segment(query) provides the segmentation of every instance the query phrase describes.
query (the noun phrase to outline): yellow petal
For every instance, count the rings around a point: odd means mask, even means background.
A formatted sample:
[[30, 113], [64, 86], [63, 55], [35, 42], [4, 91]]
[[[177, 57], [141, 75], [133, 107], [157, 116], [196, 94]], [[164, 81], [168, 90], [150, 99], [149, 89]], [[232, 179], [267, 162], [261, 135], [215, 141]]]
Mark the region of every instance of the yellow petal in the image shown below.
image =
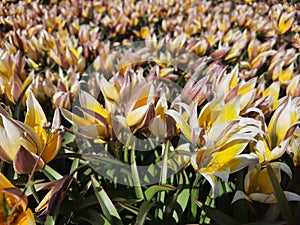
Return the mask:
[[5, 188], [7, 188], [14, 187], [12, 183], [0, 172], [0, 189]]
[[283, 139], [287, 131], [290, 127], [292, 124], [296, 122], [298, 118], [296, 108], [293, 106], [290, 98], [288, 98], [285, 103], [281, 104], [276, 110], [273, 115], [269, 123], [267, 131], [267, 134], [271, 144], [272, 148], [278, 145]]
[[279, 33], [282, 34], [286, 33], [290, 28], [291, 27], [294, 20], [294, 12], [292, 12], [288, 14], [287, 12], [283, 12], [280, 17], [279, 23], [278, 26]]
[[147, 111], [150, 105], [151, 104], [147, 104], [132, 111], [128, 113], [128, 115], [126, 117], [126, 122], [129, 127], [131, 127], [137, 125], [137, 124], [142, 122]]
[[92, 122], [89, 121], [81, 117], [78, 117], [80, 116], [74, 114], [63, 108], [60, 109], [62, 114], [72, 125], [79, 126], [88, 126], [92, 125]]
[[219, 124], [239, 119], [240, 107], [240, 96], [236, 96], [227, 103], [225, 105], [223, 109], [220, 113], [217, 118], [213, 123], [213, 126]]
[[289, 67], [284, 70], [278, 75], [279, 77], [279, 79], [280, 83], [285, 84], [289, 81], [290, 81], [293, 75], [293, 71], [294, 65], [293, 62]]
[[79, 96], [81, 107], [83, 107], [96, 112], [102, 116], [107, 119], [109, 119], [109, 116], [107, 112], [106, 111], [96, 99], [88, 93], [84, 91], [81, 91], [79, 95]]
[[109, 82], [102, 76], [101, 75], [100, 84], [100, 88], [103, 95], [105, 99], [109, 101], [116, 102], [118, 100], [119, 96], [118, 92], [116, 88], [113, 84]]
[[46, 133], [43, 127], [44, 124], [47, 124], [47, 119], [43, 110], [36, 98], [34, 96], [32, 92], [33, 91], [30, 91], [26, 102], [27, 106], [27, 112], [26, 114], [24, 123], [34, 129], [34, 130], [39, 136], [43, 144], [44, 142], [45, 144], [46, 137]]

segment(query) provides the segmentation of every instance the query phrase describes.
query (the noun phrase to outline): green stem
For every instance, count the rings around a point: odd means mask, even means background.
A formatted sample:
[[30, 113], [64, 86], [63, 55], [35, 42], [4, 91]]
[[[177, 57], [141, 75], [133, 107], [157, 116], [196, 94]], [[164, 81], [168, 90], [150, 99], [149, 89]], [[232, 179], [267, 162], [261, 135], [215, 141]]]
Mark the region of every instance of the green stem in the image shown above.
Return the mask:
[[132, 134], [131, 132], [128, 136], [127, 140], [124, 147], [124, 162], [127, 163], [128, 163], [129, 155], [129, 147], [130, 147], [129, 145], [131, 140]]
[[194, 200], [195, 199], [197, 199], [198, 201], [199, 195], [199, 187], [198, 185], [202, 176], [201, 175], [200, 173], [196, 172], [196, 176], [192, 186], [191, 193], [191, 211], [192, 221], [195, 221], [197, 217], [198, 207]]
[[137, 168], [135, 156], [135, 144], [133, 144], [131, 154], [131, 167], [133, 182], [136, 195], [137, 198], [140, 199], [144, 199], [144, 197], [140, 182], [140, 180]]
[[[167, 182], [167, 165], [168, 159], [169, 145], [170, 143], [168, 139], [167, 142], [164, 144], [165, 146], [163, 153], [163, 160], [161, 172], [160, 181], [160, 185], [166, 184]], [[163, 205], [163, 209], [158, 208], [155, 213], [155, 217], [161, 219], [162, 221], [163, 217], [163, 211], [164, 211], [166, 207], [164, 206]], [[164, 203], [166, 193], [164, 191], [158, 193], [158, 201]]]

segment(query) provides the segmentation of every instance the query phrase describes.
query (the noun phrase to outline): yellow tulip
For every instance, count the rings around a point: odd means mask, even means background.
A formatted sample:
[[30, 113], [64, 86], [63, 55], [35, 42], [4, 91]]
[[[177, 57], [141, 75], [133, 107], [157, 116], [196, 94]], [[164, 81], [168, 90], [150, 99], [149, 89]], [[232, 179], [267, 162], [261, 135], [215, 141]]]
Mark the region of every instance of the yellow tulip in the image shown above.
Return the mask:
[[279, 104], [278, 97], [279, 99], [280, 86], [280, 82], [278, 81], [274, 82], [268, 87], [268, 88], [263, 91], [262, 96], [263, 97], [271, 96], [272, 97], [272, 101], [271, 106], [273, 109], [276, 109]]
[[92, 96], [86, 92], [80, 91], [79, 95], [80, 107], [78, 105], [78, 109], [83, 113], [83, 118], [77, 115], [68, 111], [68, 110], [61, 108], [62, 115], [72, 124], [78, 127], [80, 134], [88, 138], [100, 140], [109, 140], [110, 136], [111, 129], [109, 124], [110, 122], [110, 116], [106, 109], [102, 107], [102, 105]]
[[279, 34], [283, 34], [285, 33], [291, 28], [294, 21], [294, 19], [295, 13], [293, 12], [287, 13], [289, 12], [283, 12], [280, 17], [278, 23], [277, 27]]
[[41, 154], [41, 157], [46, 164], [53, 159], [57, 154], [60, 149], [62, 141], [62, 136], [59, 129], [61, 124], [59, 110], [56, 108], [53, 119], [52, 126], [50, 127], [44, 112], [42, 108], [37, 100], [34, 96], [32, 92], [30, 92], [26, 102], [27, 106], [27, 112], [25, 118], [24, 124], [32, 128], [39, 137], [39, 140], [35, 140], [42, 147], [38, 149], [37, 155]]
[[30, 91], [27, 101], [27, 111], [24, 123], [13, 119], [6, 113], [4, 109], [0, 108], [0, 138], [3, 140], [0, 145], [0, 158], [7, 162], [12, 163], [17, 173], [30, 173], [34, 167], [34, 165], [38, 159], [38, 168], [42, 168], [44, 164], [49, 162], [55, 157], [61, 146], [62, 138], [59, 130], [60, 128], [60, 117], [58, 109], [55, 112], [52, 127], [49, 126], [44, 112], [32, 93]]
[[36, 225], [35, 221], [34, 216], [31, 210], [27, 206], [27, 198], [22, 191], [13, 186], [13, 184], [0, 172], [0, 223], [4, 225]]
[[[193, 106], [188, 113], [179, 113], [174, 110], [169, 110], [165, 113], [171, 116], [177, 123], [181, 131], [191, 144], [196, 148], [196, 152], [191, 156], [191, 165], [208, 180], [212, 187], [213, 192], [212, 196], [216, 198], [219, 194], [217, 179], [218, 177], [227, 183], [229, 175], [245, 167], [258, 162], [258, 157], [254, 154], [241, 154], [248, 144], [257, 134], [261, 133], [259, 128], [260, 122], [253, 119], [240, 117], [239, 114], [240, 110], [239, 105], [239, 97], [236, 97], [225, 103], [222, 95], [214, 98], [211, 102], [204, 106], [197, 119], [197, 107]], [[189, 106], [184, 106], [184, 108], [189, 109]]]
[[299, 120], [299, 106], [297, 106], [297, 99], [292, 100], [288, 96], [283, 103], [276, 109], [270, 121], [268, 126], [267, 133], [268, 142], [270, 143], [270, 147], [273, 148], [281, 143], [286, 138], [285, 136], [289, 128], [295, 123]]
[[283, 102], [275, 111], [269, 123], [267, 128], [262, 130], [266, 130], [265, 134], [259, 137], [253, 148], [254, 152], [256, 153], [259, 158], [260, 163], [263, 165], [268, 162], [278, 159], [286, 152], [288, 152], [290, 139], [294, 132], [299, 119], [299, 107], [297, 107], [295, 100], [291, 100], [290, 98], [286, 98]]
[[[257, 165], [250, 166], [244, 180], [244, 188], [245, 192], [237, 191], [232, 201], [234, 202], [240, 199], [245, 199], [249, 201], [253, 201], [270, 204], [278, 202], [275, 196], [275, 192], [266, 167], [262, 168], [259, 164], [255, 164]], [[287, 175], [292, 176], [292, 172], [286, 164], [282, 163], [273, 163], [269, 165], [271, 165], [277, 179], [280, 184], [281, 180], [281, 171], [284, 171]], [[292, 192], [284, 191], [284, 193], [288, 201], [300, 201], [300, 196]]]

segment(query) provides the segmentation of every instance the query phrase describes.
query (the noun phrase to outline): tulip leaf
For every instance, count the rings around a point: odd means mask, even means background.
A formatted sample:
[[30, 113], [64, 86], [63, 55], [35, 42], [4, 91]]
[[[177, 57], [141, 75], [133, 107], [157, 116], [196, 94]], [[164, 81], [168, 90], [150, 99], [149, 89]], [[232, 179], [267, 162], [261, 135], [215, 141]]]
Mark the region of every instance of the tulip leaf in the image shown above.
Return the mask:
[[59, 180], [63, 178], [63, 176], [61, 175], [53, 169], [48, 165], [45, 165], [43, 169], [42, 168], [42, 172], [46, 175], [44, 176], [47, 176], [50, 181], [54, 181]]
[[109, 222], [115, 225], [119, 225], [123, 224], [119, 215], [115, 207], [109, 197], [105, 191], [101, 186], [97, 180], [92, 176], [91, 175], [92, 185], [93, 187], [97, 198], [101, 208], [105, 216]]
[[134, 184], [134, 188], [136, 193], [136, 197], [139, 199], [144, 199], [144, 197], [140, 182], [140, 180], [136, 163], [135, 156], [135, 146], [133, 146], [131, 153], [131, 157], [130, 155], [131, 161], [131, 167], [132, 177]]
[[275, 192], [275, 196], [279, 204], [282, 214], [283, 218], [288, 221], [290, 221], [292, 218], [292, 214], [289, 206], [285, 195], [275, 174], [274, 171], [269, 163], [267, 165], [267, 170], [273, 187]]
[[154, 185], [150, 187], [144, 192], [144, 193], [147, 200], [150, 201], [155, 195], [156, 194], [159, 192], [164, 191], [175, 191], [176, 189], [176, 187], [169, 185]]
[[218, 224], [223, 225], [239, 225], [240, 223], [233, 218], [217, 209], [211, 207], [206, 205], [201, 202], [197, 200], [194, 200], [197, 205], [202, 209], [204, 210], [208, 217], [209, 217], [213, 220]]
[[147, 217], [147, 215], [150, 210], [156, 203], [157, 202], [146, 201], [142, 203], [140, 207], [139, 212], [137, 216], [135, 225], [142, 225], [144, 224]]
[[131, 205], [119, 202], [117, 203], [123, 208], [127, 210], [136, 215], [138, 215], [139, 211], [139, 209], [138, 208]]

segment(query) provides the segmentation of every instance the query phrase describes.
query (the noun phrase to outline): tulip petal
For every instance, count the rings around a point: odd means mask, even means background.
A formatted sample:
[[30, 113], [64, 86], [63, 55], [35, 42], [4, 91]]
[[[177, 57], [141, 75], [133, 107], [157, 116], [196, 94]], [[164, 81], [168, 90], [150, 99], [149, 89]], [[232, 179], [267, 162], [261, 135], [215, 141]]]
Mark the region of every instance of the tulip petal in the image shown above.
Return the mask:
[[234, 173], [240, 170], [241, 170], [246, 167], [253, 164], [259, 163], [259, 161], [257, 157], [254, 153], [249, 153], [251, 154], [241, 154], [237, 156], [232, 160], [229, 163], [228, 161], [228, 165], [230, 168], [230, 173]]
[[74, 114], [63, 108], [60, 109], [60, 110], [62, 114], [72, 125], [79, 126], [89, 126], [93, 124], [89, 121], [85, 119]]
[[47, 124], [47, 119], [43, 110], [41, 106], [33, 94], [32, 91], [30, 91], [26, 102], [27, 106], [27, 112], [25, 118], [24, 124], [28, 125], [29, 126], [34, 129], [34, 130], [39, 136], [42, 142], [44, 143], [46, 139], [46, 135], [45, 131], [43, 127], [43, 124]]
[[252, 200], [243, 192], [239, 190], [238, 189], [235, 193], [235, 194], [231, 202], [231, 204], [232, 204], [237, 201], [241, 199], [244, 199], [250, 201]]

